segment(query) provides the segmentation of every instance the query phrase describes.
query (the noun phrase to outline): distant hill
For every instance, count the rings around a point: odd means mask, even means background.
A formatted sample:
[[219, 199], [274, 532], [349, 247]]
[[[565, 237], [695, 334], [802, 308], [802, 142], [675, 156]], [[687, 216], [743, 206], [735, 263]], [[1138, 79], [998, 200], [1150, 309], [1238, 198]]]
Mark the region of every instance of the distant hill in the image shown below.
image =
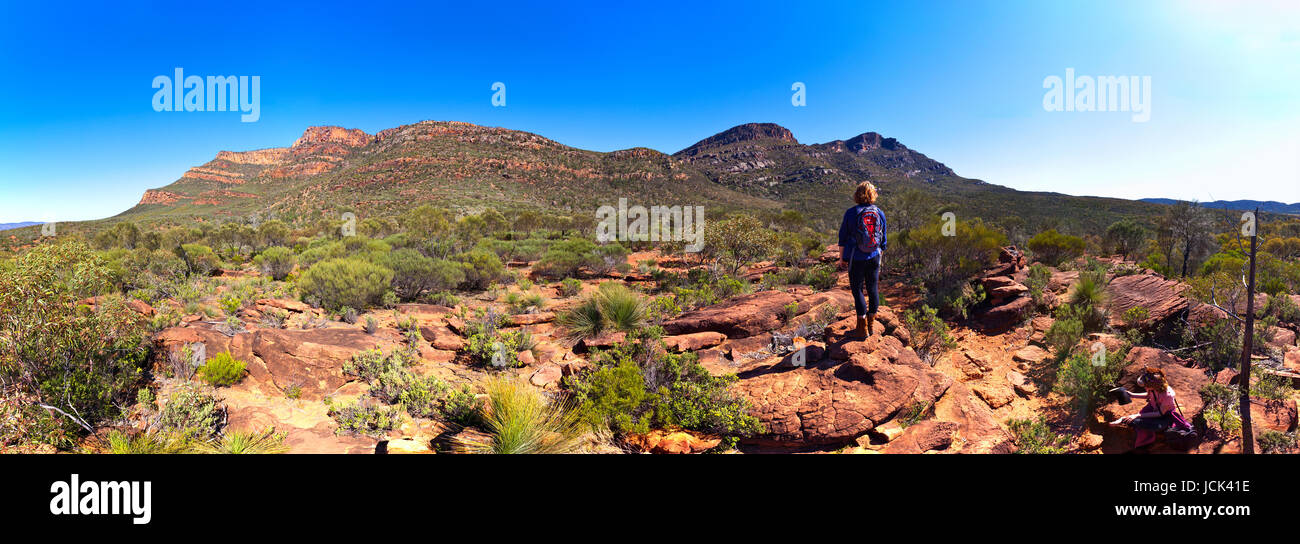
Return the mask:
[[[1257, 209], [1263, 212], [1290, 214], [1300, 214], [1300, 203], [1288, 204], [1275, 201], [1238, 200], [1228, 201], [1223, 199], [1209, 202], [1199, 202], [1199, 205], [1207, 208], [1246, 211]], [[1174, 199], [1160, 198], [1144, 198], [1140, 201], [1159, 204], [1173, 204], [1180, 201]]]
[[43, 224], [40, 222], [17, 222], [15, 223], [0, 223], [0, 231], [19, 228]]
[[[821, 230], [835, 229], [857, 183], [869, 179], [881, 189], [881, 205], [888, 214], [891, 198], [911, 188], [931, 195], [961, 220], [980, 218], [992, 222], [1008, 221], [1024, 233], [1053, 227], [1068, 232], [1098, 232], [1120, 217], [1149, 217], [1156, 204], [1120, 199], [1020, 191], [960, 176], [950, 167], [875, 131], [825, 143], [803, 144], [788, 129], [772, 123], [747, 123], [719, 132], [671, 155], [644, 147], [607, 152], [577, 149], [532, 133], [460, 122], [423, 121], [370, 134], [360, 130], [325, 126], [308, 128], [291, 146], [250, 151], [219, 151], [213, 160], [188, 170], [170, 185], [146, 191], [137, 205], [113, 218], [60, 226], [62, 232], [94, 231], [125, 219], [144, 224], [241, 221], [274, 216], [292, 222], [339, 217], [340, 212], [354, 212], [360, 217], [390, 215], [427, 203], [460, 211], [473, 211], [489, 205], [506, 211], [529, 208], [573, 214], [593, 214], [597, 207], [627, 198], [631, 205], [703, 205], [715, 211], [759, 212], [786, 209], [800, 210]], [[27, 228], [20, 240], [35, 235]]]

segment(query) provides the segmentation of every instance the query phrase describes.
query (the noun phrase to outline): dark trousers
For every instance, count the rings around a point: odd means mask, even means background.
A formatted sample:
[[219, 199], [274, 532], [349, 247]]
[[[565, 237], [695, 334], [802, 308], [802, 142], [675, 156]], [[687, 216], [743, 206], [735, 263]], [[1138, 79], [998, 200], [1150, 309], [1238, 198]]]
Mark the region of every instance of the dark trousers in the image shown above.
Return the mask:
[[[878, 280], [881, 255], [868, 260], [851, 260], [848, 270], [851, 290], [854, 297], [856, 316], [863, 316], [869, 313], [875, 314], [879, 306]], [[869, 303], [864, 298], [864, 291]]]

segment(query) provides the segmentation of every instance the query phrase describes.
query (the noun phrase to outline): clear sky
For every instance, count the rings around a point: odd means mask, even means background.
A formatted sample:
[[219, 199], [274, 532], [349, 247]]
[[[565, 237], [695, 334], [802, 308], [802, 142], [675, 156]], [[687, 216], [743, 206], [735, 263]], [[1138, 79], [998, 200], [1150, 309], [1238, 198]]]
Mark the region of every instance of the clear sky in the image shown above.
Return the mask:
[[[738, 123], [771, 121], [786, 126], [804, 143], [824, 142], [876, 130], [951, 166], [958, 174], [1021, 189], [1108, 196], [1300, 201], [1300, 2], [1121, 1], [871, 2], [861, 0], [842, 4], [650, 2], [634, 7], [617, 2], [512, 4], [508, 2], [419, 3], [419, 7], [373, 2], [315, 2], [285, 8], [235, 2], [169, 2], [131, 7], [5, 1], [0, 4], [0, 221], [65, 221], [108, 217], [135, 205], [144, 190], [174, 182], [186, 169], [212, 159], [217, 151], [287, 146], [310, 125], [338, 125], [374, 131], [427, 119], [456, 120], [531, 131], [572, 146], [605, 151], [643, 145], [671, 153]], [[179, 67], [191, 74], [261, 76], [260, 120], [241, 124], [238, 112], [154, 112], [152, 80]], [[1150, 121], [1137, 123], [1125, 112], [1053, 112], [1043, 109], [1044, 77], [1065, 75], [1066, 68], [1091, 76], [1151, 76]], [[791, 106], [791, 84], [806, 83], [806, 107]], [[492, 85], [506, 83], [506, 108], [491, 107]]]

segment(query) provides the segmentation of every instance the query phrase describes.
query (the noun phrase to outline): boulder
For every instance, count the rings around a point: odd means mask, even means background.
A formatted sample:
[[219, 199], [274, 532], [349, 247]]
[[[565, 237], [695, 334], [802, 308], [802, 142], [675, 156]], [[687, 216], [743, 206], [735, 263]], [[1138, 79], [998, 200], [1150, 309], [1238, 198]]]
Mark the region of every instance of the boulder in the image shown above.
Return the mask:
[[994, 382], [992, 383], [982, 383], [978, 384], [973, 387], [974, 392], [992, 408], [997, 409], [1011, 403], [1014, 399], [1016, 395], [1008, 384]]
[[761, 292], [743, 295], [719, 304], [685, 313], [678, 317], [662, 324], [666, 335], [680, 335], [708, 331], [719, 332], [730, 338], [743, 338], [780, 328], [783, 324], [784, 307], [796, 300], [790, 294], [779, 291], [761, 291]]
[[529, 379], [530, 383], [536, 386], [546, 388], [558, 384], [564, 375], [563, 370], [558, 364], [548, 363], [540, 366], [537, 370], [533, 372]]
[[794, 367], [778, 363], [743, 372], [735, 386], [737, 392], [749, 400], [753, 412], [766, 428], [767, 434], [756, 438], [757, 442], [795, 446], [846, 443], [893, 417], [901, 408], [916, 402], [935, 402], [952, 383], [952, 379], [931, 369], [893, 336], [872, 336], [863, 342], [869, 348], [855, 354], [845, 363], [825, 360], [802, 367]]
[[935, 403], [933, 420], [957, 423], [954, 443], [949, 449], [955, 453], [1012, 453], [1015, 449], [1011, 435], [1000, 424], [990, 408], [984, 402], [980, 401], [965, 383], [956, 383]]
[[423, 338], [431, 344], [436, 349], [452, 351], [460, 351], [464, 346], [465, 340], [445, 325], [430, 325], [418, 327]]
[[918, 454], [933, 450], [948, 448], [952, 444], [953, 436], [960, 426], [954, 422], [929, 419], [910, 426], [905, 429], [883, 449], [883, 453], [892, 454]]
[[703, 435], [687, 431], [676, 431], [655, 430], [643, 435], [630, 435], [624, 439], [625, 444], [639, 451], [660, 454], [680, 454], [701, 453], [717, 447], [721, 442], [721, 438]]
[[1140, 306], [1147, 310], [1149, 316], [1142, 326], [1163, 322], [1188, 309], [1188, 301], [1183, 295], [1188, 286], [1180, 282], [1166, 279], [1156, 274], [1136, 274], [1114, 278], [1107, 286], [1106, 290], [1109, 296], [1110, 326], [1119, 327], [1124, 325], [1124, 313], [1129, 309]]
[[669, 349], [679, 352], [690, 351], [695, 351], [719, 345], [727, 339], [726, 335], [717, 332], [709, 331], [671, 336], [667, 336], [663, 338], [666, 345]]
[[287, 299], [260, 299], [255, 302], [256, 308], [261, 312], [266, 313], [272, 308], [300, 313], [313, 311], [311, 307], [303, 302]]
[[1037, 387], [1028, 377], [1021, 373], [1014, 371], [1008, 371], [1006, 375], [1007, 381], [1016, 393], [1027, 398], [1032, 397], [1037, 391]]
[[992, 332], [1002, 331], [1010, 328], [1022, 321], [1029, 313], [1032, 308], [1032, 299], [1028, 297], [1020, 297], [1000, 305], [993, 306], [985, 311], [979, 318], [979, 323]]
[[606, 332], [594, 337], [584, 338], [579, 341], [577, 345], [580, 351], [586, 352], [595, 349], [605, 349], [610, 348], [624, 341], [626, 337], [626, 333], [622, 332]]
[[1027, 363], [1033, 365], [1039, 364], [1051, 357], [1050, 353], [1041, 347], [1034, 345], [1030, 345], [1016, 351], [1013, 355], [1014, 361]]

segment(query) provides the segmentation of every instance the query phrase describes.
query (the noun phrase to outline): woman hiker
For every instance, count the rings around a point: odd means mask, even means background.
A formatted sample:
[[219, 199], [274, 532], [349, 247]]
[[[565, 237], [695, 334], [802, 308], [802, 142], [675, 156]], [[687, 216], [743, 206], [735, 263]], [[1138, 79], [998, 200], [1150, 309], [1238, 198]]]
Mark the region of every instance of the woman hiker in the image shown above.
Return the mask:
[[839, 231], [838, 241], [841, 248], [841, 266], [847, 266], [857, 316], [856, 329], [849, 334], [857, 338], [867, 338], [871, 333], [872, 323], [879, 306], [878, 281], [882, 253], [887, 245], [887, 232], [885, 216], [882, 210], [875, 205], [878, 195], [877, 189], [872, 183], [864, 181], [857, 186], [854, 195], [855, 205], [846, 210]]
[[1145, 450], [1155, 442], [1157, 432], [1172, 430], [1189, 432], [1193, 426], [1185, 419], [1178, 405], [1174, 389], [1169, 386], [1161, 370], [1154, 367], [1146, 367], [1143, 373], [1139, 375], [1137, 382], [1146, 392], [1140, 393], [1125, 392], [1130, 398], [1147, 399], [1147, 405], [1137, 414], [1128, 415], [1111, 422], [1110, 425], [1118, 427], [1129, 426], [1136, 430], [1135, 449], [1139, 451]]

